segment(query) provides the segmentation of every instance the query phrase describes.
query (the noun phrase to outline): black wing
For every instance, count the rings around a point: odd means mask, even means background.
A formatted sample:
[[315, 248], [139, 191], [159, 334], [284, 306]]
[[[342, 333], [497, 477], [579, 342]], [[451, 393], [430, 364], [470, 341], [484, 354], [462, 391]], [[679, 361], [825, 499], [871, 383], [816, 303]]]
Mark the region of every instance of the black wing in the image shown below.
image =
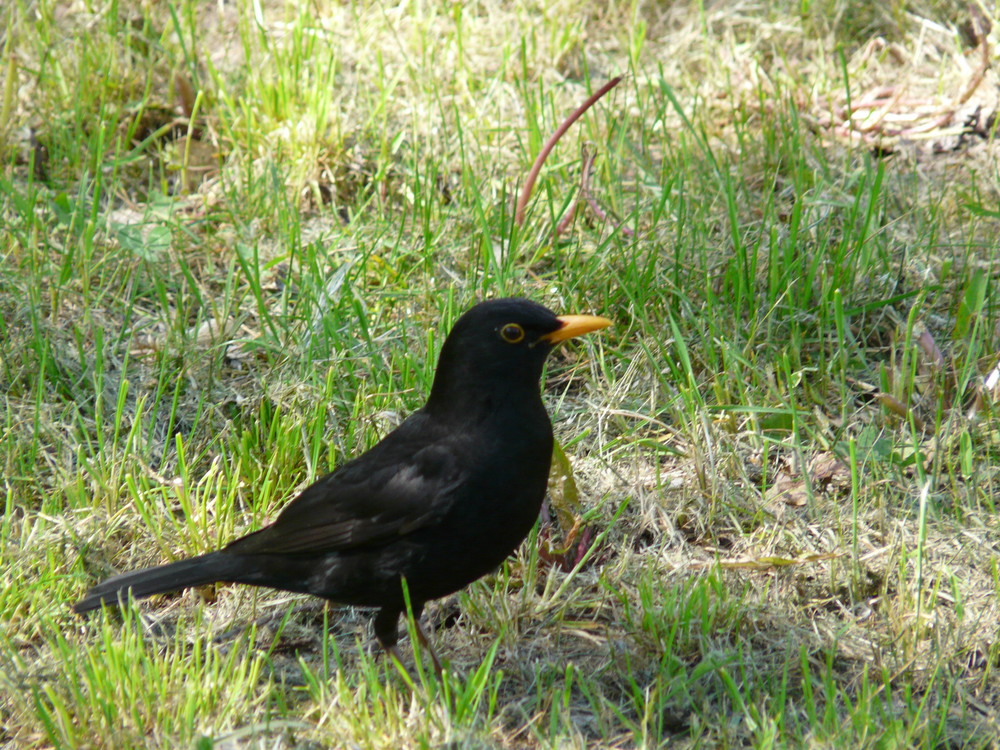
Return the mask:
[[285, 508], [273, 524], [230, 544], [225, 551], [252, 554], [311, 554], [345, 550], [382, 542], [408, 534], [445, 514], [451, 506], [456, 489], [468, 479], [462, 452], [464, 441], [437, 426], [422, 412], [417, 412], [371, 450], [309, 486]]

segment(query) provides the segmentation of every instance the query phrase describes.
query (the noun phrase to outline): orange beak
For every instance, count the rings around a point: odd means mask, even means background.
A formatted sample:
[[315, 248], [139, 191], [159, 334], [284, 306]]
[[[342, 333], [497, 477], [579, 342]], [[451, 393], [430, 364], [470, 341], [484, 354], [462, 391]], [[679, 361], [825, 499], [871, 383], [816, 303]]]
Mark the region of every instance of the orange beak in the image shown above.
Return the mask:
[[549, 343], [553, 344], [597, 330], [610, 326], [613, 322], [603, 317], [588, 315], [566, 315], [556, 318], [563, 324], [560, 328], [548, 334], [541, 336], [540, 339]]

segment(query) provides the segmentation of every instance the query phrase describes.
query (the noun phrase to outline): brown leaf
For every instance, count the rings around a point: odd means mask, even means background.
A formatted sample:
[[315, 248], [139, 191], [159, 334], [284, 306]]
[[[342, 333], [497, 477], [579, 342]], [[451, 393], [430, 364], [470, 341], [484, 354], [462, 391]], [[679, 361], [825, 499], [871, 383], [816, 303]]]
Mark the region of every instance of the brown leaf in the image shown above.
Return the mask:
[[924, 326], [917, 337], [917, 343], [919, 347], [930, 360], [935, 370], [943, 367], [945, 363], [945, 359], [943, 353], [937, 345], [931, 333]]
[[845, 464], [835, 455], [829, 452], [825, 452], [816, 455], [809, 463], [809, 475], [814, 487], [825, 489], [844, 490], [851, 486], [851, 473], [849, 467]]
[[186, 118], [190, 118], [193, 113], [196, 100], [196, 96], [194, 88], [185, 74], [178, 72], [174, 78], [175, 89], [183, 112]]
[[801, 507], [807, 503], [809, 496], [808, 488], [803, 480], [782, 472], [768, 489], [765, 496], [769, 503], [782, 503], [795, 507]]

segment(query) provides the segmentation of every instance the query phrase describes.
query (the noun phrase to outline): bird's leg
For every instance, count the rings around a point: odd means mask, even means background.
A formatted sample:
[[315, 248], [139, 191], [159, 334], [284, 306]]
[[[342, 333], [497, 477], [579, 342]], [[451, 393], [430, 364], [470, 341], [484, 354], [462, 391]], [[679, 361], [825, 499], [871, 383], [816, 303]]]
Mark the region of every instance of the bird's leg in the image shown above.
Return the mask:
[[404, 665], [396, 645], [398, 641], [397, 623], [401, 611], [392, 607], [384, 607], [378, 611], [373, 622], [373, 627], [376, 637], [383, 649], [390, 657], [395, 659], [399, 664]]
[[[403, 663], [396, 646], [398, 639], [397, 622], [402, 610], [386, 607], [378, 611], [373, 624], [375, 634], [379, 642], [388, 655], [402, 665]], [[419, 641], [431, 656], [436, 675], [440, 677], [443, 671], [440, 662], [432, 645], [420, 625], [419, 619], [424, 606], [420, 604], [412, 608], [415, 630]]]

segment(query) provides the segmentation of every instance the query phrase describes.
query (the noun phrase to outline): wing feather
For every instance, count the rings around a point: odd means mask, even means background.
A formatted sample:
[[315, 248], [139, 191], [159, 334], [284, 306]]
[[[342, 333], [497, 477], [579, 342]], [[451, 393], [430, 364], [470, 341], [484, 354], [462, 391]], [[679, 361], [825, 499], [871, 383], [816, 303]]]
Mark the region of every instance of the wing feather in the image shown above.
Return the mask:
[[451, 506], [455, 492], [467, 479], [460, 442], [444, 432], [435, 435], [433, 427], [421, 412], [417, 412], [371, 450], [309, 486], [285, 508], [273, 524], [230, 544], [227, 551], [251, 554], [313, 554], [347, 550], [380, 543], [412, 533], [446, 513]]

